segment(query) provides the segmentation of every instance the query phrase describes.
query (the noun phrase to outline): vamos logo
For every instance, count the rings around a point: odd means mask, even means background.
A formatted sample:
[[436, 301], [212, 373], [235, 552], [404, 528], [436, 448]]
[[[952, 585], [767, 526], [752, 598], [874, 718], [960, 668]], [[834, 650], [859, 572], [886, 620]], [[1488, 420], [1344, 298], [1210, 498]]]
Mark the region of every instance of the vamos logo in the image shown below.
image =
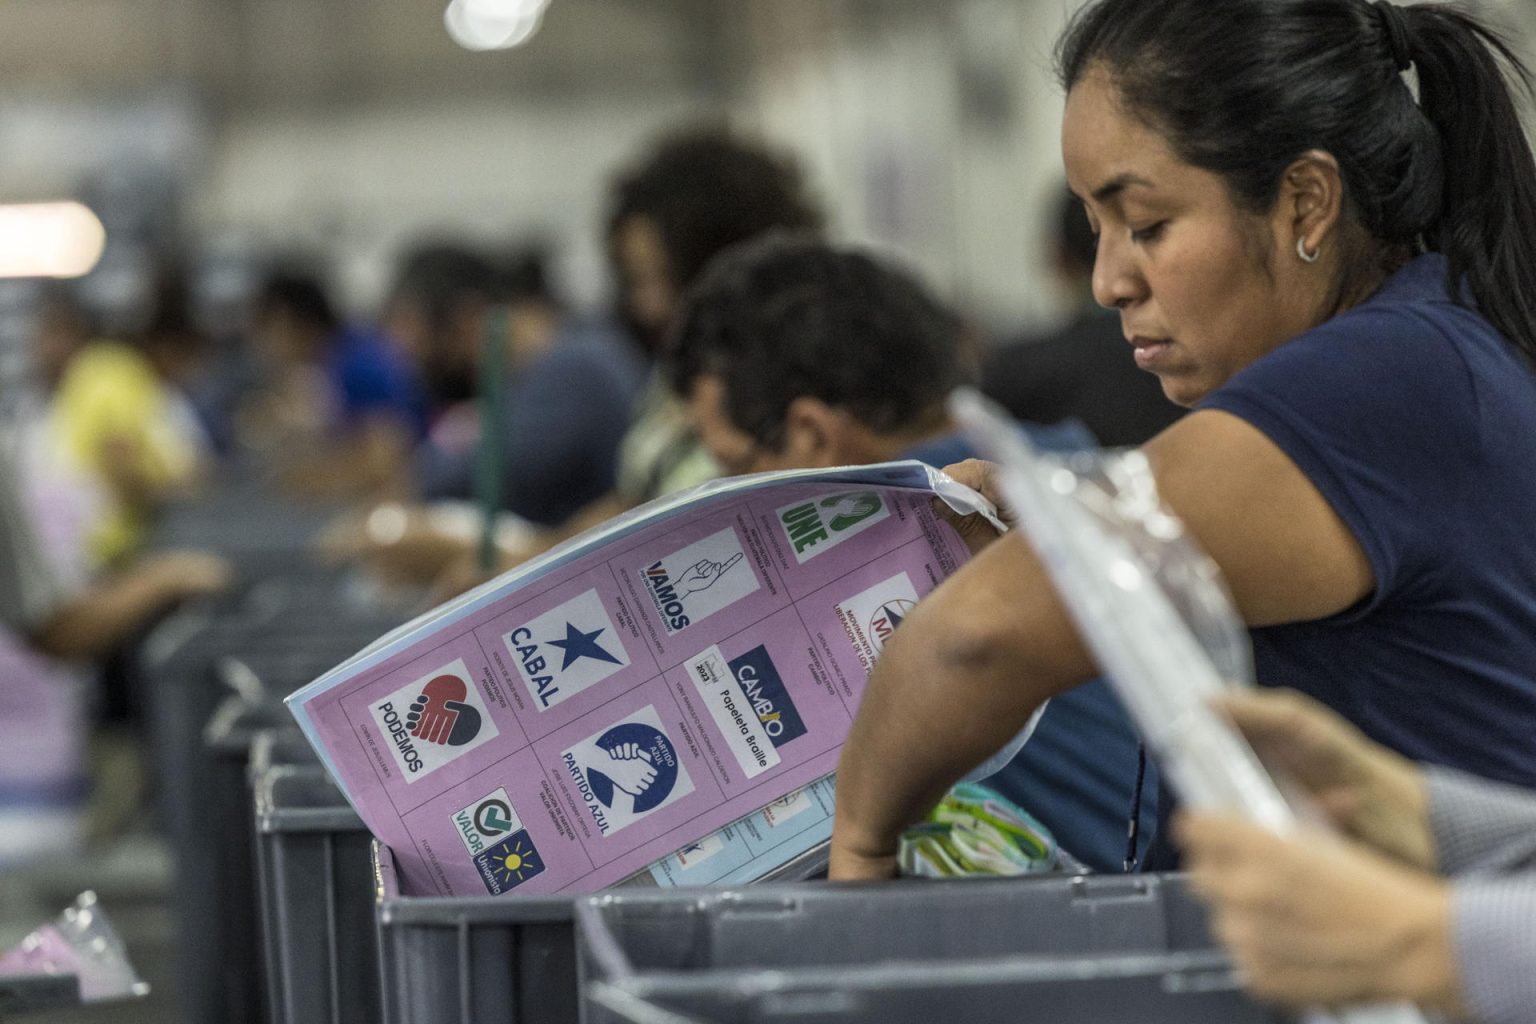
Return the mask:
[[692, 793], [692, 782], [653, 706], [648, 706], [560, 754], [562, 763], [599, 834], [606, 837]]
[[887, 641], [919, 600], [909, 577], [904, 571], [837, 605], [838, 618], [866, 671], [870, 669]]
[[795, 553], [797, 561], [801, 564], [888, 518], [891, 513], [879, 493], [871, 491], [838, 494], [777, 509], [777, 517]]
[[550, 708], [619, 672], [631, 662], [596, 590], [589, 590], [503, 635], [503, 641], [519, 668], [519, 674], [540, 711]]
[[779, 747], [807, 733], [805, 725], [765, 647], [759, 645], [727, 663], [717, 647], [712, 646], [687, 662], [687, 668], [716, 725], [738, 764], [748, 778], [755, 777], [780, 763]]
[[672, 635], [757, 591], [761, 586], [750, 565], [746, 564], [742, 546], [734, 528], [728, 527], [672, 554], [640, 567], [639, 575], [668, 633]]
[[410, 784], [497, 736], [498, 731], [462, 658], [397, 690], [388, 697], [371, 705], [370, 712], [406, 782]]

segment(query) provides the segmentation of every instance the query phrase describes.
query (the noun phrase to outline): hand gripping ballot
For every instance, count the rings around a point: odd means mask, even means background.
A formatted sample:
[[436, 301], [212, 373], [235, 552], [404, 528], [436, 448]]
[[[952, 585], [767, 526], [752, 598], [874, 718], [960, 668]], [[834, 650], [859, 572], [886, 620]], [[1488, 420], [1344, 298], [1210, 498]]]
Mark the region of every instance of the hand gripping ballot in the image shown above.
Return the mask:
[[[1187, 539], [1182, 524], [1161, 506], [1147, 459], [1137, 451], [1115, 456], [1093, 453], [1063, 461], [1041, 456], [1001, 412], [972, 390], [961, 389], [950, 398], [950, 412], [978, 449], [998, 464], [997, 480], [1085, 640], [1183, 800], [1193, 807], [1238, 810], [1276, 834], [1288, 832], [1304, 819], [1310, 824], [1323, 822], [1296, 790], [1271, 776], [1239, 732], [1210, 705], [1227, 686], [1252, 684], [1253, 675], [1246, 635], [1215, 565]], [[1407, 1003], [1345, 1010], [1337, 1018], [1349, 1024], [1422, 1024], [1424, 1017]], [[1319, 1012], [1311, 1016], [1317, 1022], [1333, 1019]]]

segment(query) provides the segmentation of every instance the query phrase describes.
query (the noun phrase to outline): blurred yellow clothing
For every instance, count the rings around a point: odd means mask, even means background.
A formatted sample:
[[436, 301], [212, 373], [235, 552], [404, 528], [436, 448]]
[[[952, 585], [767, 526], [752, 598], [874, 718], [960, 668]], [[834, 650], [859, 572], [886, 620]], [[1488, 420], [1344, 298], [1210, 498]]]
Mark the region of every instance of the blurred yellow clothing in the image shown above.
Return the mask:
[[146, 357], [128, 345], [111, 341], [96, 341], [85, 347], [70, 361], [54, 399], [51, 416], [54, 437], [59, 453], [77, 468], [97, 478], [110, 496], [100, 522], [92, 530], [89, 542], [98, 564], [111, 564], [137, 548], [145, 538], [147, 510], [124, 494], [121, 482], [125, 476], [152, 494], [188, 481], [197, 466], [198, 448], [179, 410], [177, 395], [161, 380]]

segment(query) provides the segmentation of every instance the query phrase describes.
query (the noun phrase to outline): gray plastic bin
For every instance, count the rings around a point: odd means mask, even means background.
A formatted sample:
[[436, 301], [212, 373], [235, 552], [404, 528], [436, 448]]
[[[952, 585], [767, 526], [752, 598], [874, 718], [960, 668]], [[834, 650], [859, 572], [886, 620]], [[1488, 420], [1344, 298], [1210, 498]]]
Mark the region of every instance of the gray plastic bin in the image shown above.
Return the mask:
[[1018, 1024], [1032, 1021], [1095, 1024], [1282, 1024], [1287, 1018], [1250, 1000], [1242, 993], [1226, 960], [1217, 952], [1052, 958], [1023, 956], [934, 962], [921, 961], [840, 968], [807, 968], [794, 971], [724, 971], [695, 974], [643, 975], [621, 982], [592, 982], [584, 1006], [583, 1024], [930, 1024], [947, 1020], [969, 1024]]
[[[401, 896], [390, 851], [375, 842], [376, 906], [383, 991], [383, 1020], [388, 1024], [575, 1024], [579, 1016], [578, 975], [574, 907], [580, 896], [430, 898]], [[823, 846], [781, 867], [774, 877], [804, 879], [825, 871], [827, 849]], [[645, 891], [643, 877], [633, 891]]]
[[218, 972], [224, 1000], [223, 1019], [238, 1024], [254, 1024], [266, 1020], [260, 970], [253, 805], [249, 770], [250, 747], [259, 733], [284, 726], [288, 715], [280, 703], [251, 704], [239, 697], [230, 697], [216, 711], [205, 732], [205, 783], [208, 801], [203, 811], [206, 834], [204, 856], [211, 860], [213, 889], [219, 910], [197, 941], [218, 951], [210, 966]]
[[26, 975], [0, 978], [0, 1021], [13, 1020], [26, 1013], [60, 1009], [80, 1005], [80, 990], [76, 975]]
[[648, 1014], [675, 1013], [700, 1021], [897, 1022], [943, 1019], [973, 1021], [1033, 1019], [1107, 1022], [1270, 1021], [1278, 1018], [1244, 998], [1207, 929], [1206, 916], [1179, 875], [1044, 876], [1011, 879], [835, 886], [786, 886], [745, 891], [616, 893], [592, 897], [578, 907], [587, 1024], [665, 1019]]
[[370, 851], [372, 837], [336, 787], [318, 767], [279, 766], [270, 767], [256, 779], [256, 830], [258, 881], [268, 1002], [272, 1024], [376, 1024], [380, 1017], [378, 935], [374, 921], [374, 875]]

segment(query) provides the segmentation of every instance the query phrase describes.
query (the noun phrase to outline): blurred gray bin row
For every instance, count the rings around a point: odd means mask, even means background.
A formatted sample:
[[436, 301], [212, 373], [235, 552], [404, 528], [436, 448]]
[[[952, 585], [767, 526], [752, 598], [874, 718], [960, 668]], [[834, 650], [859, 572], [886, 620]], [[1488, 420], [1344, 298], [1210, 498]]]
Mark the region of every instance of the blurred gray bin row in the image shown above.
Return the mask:
[[[573, 1024], [582, 1019], [579, 914], [588, 897], [413, 897], [401, 895], [392, 852], [375, 842], [377, 913], [384, 1002], [382, 1019], [388, 1024]], [[844, 887], [805, 882], [825, 875], [828, 851], [824, 844], [784, 864], [744, 891], [748, 893], [804, 893], [836, 899], [837, 914], [855, 902], [873, 932], [893, 927], [884, 917], [896, 903], [865, 902], [883, 890], [859, 889], [849, 901]], [[615, 889], [648, 905], [672, 908], [696, 905], [700, 892], [727, 893], [730, 899], [742, 898], [743, 890], [658, 889], [643, 874]], [[744, 949], [757, 949], [758, 963], [793, 963], [807, 940], [798, 923], [790, 920], [774, 946], [750, 937]], [[880, 946], [849, 943], [855, 957], [881, 955]], [[1075, 872], [1081, 866], [1069, 857], [1062, 866]], [[820, 918], [806, 926], [823, 928]], [[904, 884], [893, 897], [909, 890]], [[787, 889], [783, 883], [802, 883]]]
[[8, 977], [0, 976], [0, 1022], [20, 1020], [30, 1013], [52, 1011], [81, 1005], [79, 982], [75, 975], [24, 975]]
[[308, 746], [299, 736], [268, 733], [253, 752], [257, 875], [267, 999], [272, 1024], [375, 1024], [380, 1018], [378, 935], [374, 919], [374, 880], [370, 852], [373, 837], [317, 763], [270, 764], [273, 759], [302, 753], [287, 746], [295, 742]]
[[702, 894], [630, 892], [595, 896], [578, 907], [584, 1024], [920, 1024], [941, 1019], [986, 1024], [1028, 1020], [1136, 1024], [1272, 1024], [1286, 1018], [1249, 1000], [1207, 930], [1206, 917], [1179, 875], [1077, 876], [1046, 875], [1009, 880], [971, 880], [872, 886], [798, 886]]
[[345, 599], [344, 585], [335, 580], [310, 579], [267, 582], [227, 603], [193, 607], [165, 622], [145, 647], [146, 677], [151, 681], [151, 718], [157, 790], [176, 865], [177, 978], [186, 1024], [259, 1024], [266, 1021], [258, 939], [250, 758], [254, 738], [271, 730], [288, 734], [281, 759], [308, 756], [280, 699], [365, 646], [397, 624], [398, 613], [359, 607]]

